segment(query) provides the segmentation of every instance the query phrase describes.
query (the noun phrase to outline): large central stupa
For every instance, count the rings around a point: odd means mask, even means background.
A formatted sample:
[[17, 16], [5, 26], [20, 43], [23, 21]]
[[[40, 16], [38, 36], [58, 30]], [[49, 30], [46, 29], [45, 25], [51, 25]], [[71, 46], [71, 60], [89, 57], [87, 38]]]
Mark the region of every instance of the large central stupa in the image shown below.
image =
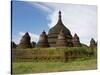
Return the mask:
[[58, 36], [61, 30], [63, 29], [63, 31], [64, 31], [67, 42], [67, 46], [73, 46], [72, 40], [72, 36], [69, 29], [66, 27], [64, 25], [61, 18], [62, 16], [61, 15], [61, 11], [59, 11], [58, 21], [56, 25], [49, 30], [48, 36], [48, 40], [50, 47], [56, 47], [56, 42], [58, 38]]

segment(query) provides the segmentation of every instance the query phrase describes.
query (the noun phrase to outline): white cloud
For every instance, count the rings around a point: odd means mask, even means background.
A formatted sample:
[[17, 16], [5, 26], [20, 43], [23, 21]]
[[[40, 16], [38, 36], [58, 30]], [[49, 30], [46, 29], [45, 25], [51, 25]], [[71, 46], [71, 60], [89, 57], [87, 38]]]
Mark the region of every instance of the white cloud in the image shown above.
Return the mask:
[[52, 12], [51, 8], [50, 8], [44, 4], [43, 4], [40, 2], [32, 2], [28, 1], [30, 2], [27, 1], [27, 4], [28, 2], [31, 6], [35, 7], [34, 6], [37, 8], [41, 10], [49, 13]]
[[[26, 32], [20, 32], [19, 31], [18, 36], [14, 36], [12, 40], [17, 44], [19, 44], [20, 41], [22, 37], [25, 33]], [[39, 35], [29, 32], [28, 32], [31, 38], [31, 43], [33, 41], [37, 42], [39, 38]]]
[[21, 37], [22, 36], [17, 35], [19, 36], [14, 36], [13, 34], [12, 38], [12, 42], [13, 41], [17, 44], [19, 44]]
[[49, 28], [53, 27], [57, 22], [58, 18], [58, 11], [61, 10], [62, 12], [62, 19], [65, 26], [71, 31], [71, 32], [73, 36], [75, 32], [76, 33], [79, 35], [80, 39], [81, 42], [86, 44], [89, 45], [89, 42], [92, 37], [96, 40], [97, 40], [97, 8], [96, 6], [88, 5], [77, 5], [73, 4], [75, 5], [69, 4], [51, 4], [53, 3], [47, 4], [45, 2], [45, 4], [54, 8], [55, 8], [54, 12], [48, 16], [48, 20], [50, 20], [50, 22], [48, 24]]
[[38, 42], [39, 38], [39, 35], [32, 33], [29, 32], [29, 34], [31, 37], [31, 41], [33, 41]]

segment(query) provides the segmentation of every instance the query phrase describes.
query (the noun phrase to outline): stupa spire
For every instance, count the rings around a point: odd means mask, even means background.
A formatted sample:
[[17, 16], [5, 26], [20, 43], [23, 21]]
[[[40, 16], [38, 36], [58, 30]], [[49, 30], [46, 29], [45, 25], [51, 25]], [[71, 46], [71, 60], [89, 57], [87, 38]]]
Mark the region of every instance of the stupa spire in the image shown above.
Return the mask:
[[61, 11], [59, 11], [58, 14], [58, 23], [56, 23], [60, 25], [63, 24], [62, 21], [61, 16], [62, 18], [61, 13]]
[[61, 11], [59, 11], [59, 19], [61, 19]]

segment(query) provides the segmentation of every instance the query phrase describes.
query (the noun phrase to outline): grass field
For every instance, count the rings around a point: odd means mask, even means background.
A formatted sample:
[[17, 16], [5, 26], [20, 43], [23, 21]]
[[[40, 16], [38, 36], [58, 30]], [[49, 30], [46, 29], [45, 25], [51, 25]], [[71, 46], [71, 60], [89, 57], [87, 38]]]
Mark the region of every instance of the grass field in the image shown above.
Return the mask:
[[47, 72], [45, 73], [50, 72], [57, 72], [66, 71], [70, 71], [85, 70], [92, 70], [97, 68], [97, 61], [95, 57], [88, 57], [86, 58], [82, 58], [71, 61], [65, 62], [41, 62], [43, 61], [39, 62], [41, 61], [37, 62], [13, 62], [12, 65], [12, 70], [13, 74], [18, 74], [33, 73], [42, 73]]

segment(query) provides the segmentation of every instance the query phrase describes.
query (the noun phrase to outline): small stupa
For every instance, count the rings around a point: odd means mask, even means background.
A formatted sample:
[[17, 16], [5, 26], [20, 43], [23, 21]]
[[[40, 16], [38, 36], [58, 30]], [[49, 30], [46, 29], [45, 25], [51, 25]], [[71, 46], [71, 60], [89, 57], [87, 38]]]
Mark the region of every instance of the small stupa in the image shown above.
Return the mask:
[[24, 48], [31, 48], [31, 41], [30, 43], [31, 38], [28, 32], [26, 32], [25, 35], [23, 35], [21, 40], [20, 41], [19, 47]]
[[91, 47], [96, 47], [97, 45], [94, 39], [92, 38], [91, 37], [90, 46]]
[[75, 47], [81, 46], [81, 44], [78, 36], [75, 32], [73, 39], [72, 40], [74, 48]]
[[39, 38], [39, 40], [37, 44], [37, 48], [38, 47], [42, 48], [49, 47], [48, 38], [48, 36], [47, 36], [45, 31], [43, 31]]
[[58, 38], [56, 44], [57, 47], [66, 47], [67, 45], [66, 36], [63, 29], [62, 28], [58, 36]]

